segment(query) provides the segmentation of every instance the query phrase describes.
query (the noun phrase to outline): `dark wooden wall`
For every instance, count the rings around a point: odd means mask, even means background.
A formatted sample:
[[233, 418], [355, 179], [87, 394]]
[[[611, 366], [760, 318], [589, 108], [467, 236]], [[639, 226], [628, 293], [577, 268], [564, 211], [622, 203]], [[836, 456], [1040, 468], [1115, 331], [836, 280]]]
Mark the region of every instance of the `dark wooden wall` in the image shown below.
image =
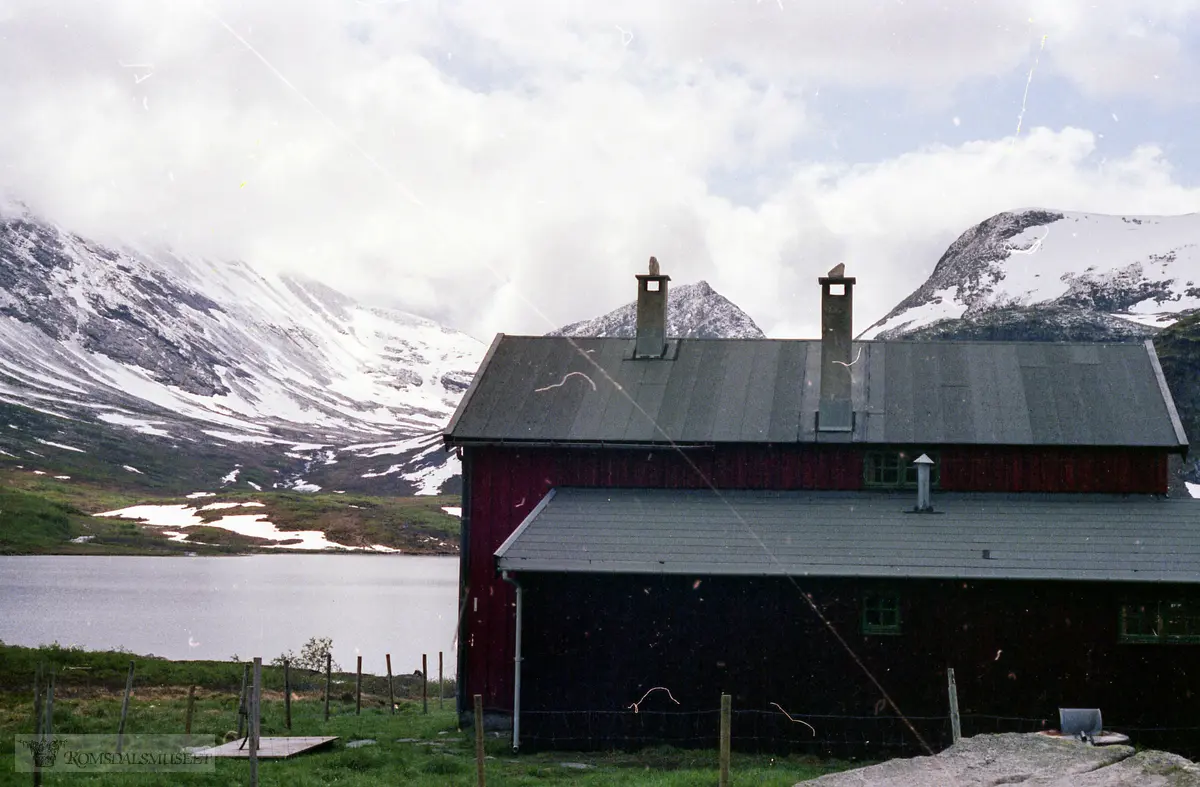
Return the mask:
[[[863, 447], [843, 445], [803, 446], [738, 445], [703, 449], [665, 450], [468, 447], [465, 468], [464, 568], [462, 575], [466, 590], [459, 667], [463, 698], [482, 693], [487, 708], [511, 712], [514, 589], [496, 575], [493, 553], [553, 486], [704, 488], [710, 483], [722, 489], [800, 489], [853, 490], [862, 488]], [[1156, 493], [1166, 491], [1166, 455], [1155, 451], [1106, 449], [1085, 450], [947, 447], [941, 449], [941, 488], [954, 491], [1121, 492]]]
[[1163, 451], [1131, 449], [1092, 449], [992, 447], [945, 447], [940, 449], [940, 488], [945, 491], [1125, 493], [1163, 494], [1167, 492], [1169, 455]]
[[[526, 746], [604, 747], [650, 742], [655, 733], [681, 744], [714, 745], [720, 694], [729, 692], [740, 715], [734, 729], [745, 748], [774, 748], [771, 733], [835, 753], [854, 754], [847, 740], [919, 751], [919, 743], [884, 700], [870, 673], [934, 748], [947, 743], [948, 723], [924, 717], [947, 717], [946, 667], [955, 667], [965, 731], [1012, 730], [1015, 724], [973, 719], [972, 714], [1036, 720], [1014, 728], [1058, 727], [1058, 707], [1100, 707], [1107, 727], [1122, 729], [1173, 726], [1193, 727], [1200, 684], [1200, 645], [1118, 643], [1118, 607], [1123, 589], [1117, 585], [1053, 582], [903, 581], [886, 586], [901, 592], [902, 632], [897, 635], [862, 635], [860, 597], [866, 585], [850, 580], [808, 580], [610, 575], [530, 575], [525, 578], [522, 729]], [[638, 706], [644, 718], [634, 719], [627, 709], [651, 688], [667, 687], [679, 705], [657, 691]], [[771, 702], [817, 727], [816, 737], [786, 720]], [[810, 594], [829, 626], [812, 609], [801, 594]], [[664, 710], [684, 716], [656, 718]]]

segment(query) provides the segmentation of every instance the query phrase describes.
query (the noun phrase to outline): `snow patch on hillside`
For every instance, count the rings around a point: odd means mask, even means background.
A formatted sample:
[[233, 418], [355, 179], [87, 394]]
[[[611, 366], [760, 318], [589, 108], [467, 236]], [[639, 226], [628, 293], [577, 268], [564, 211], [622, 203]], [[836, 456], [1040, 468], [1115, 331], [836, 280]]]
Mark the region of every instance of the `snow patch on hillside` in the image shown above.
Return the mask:
[[[274, 541], [296, 541], [296, 543], [271, 545], [289, 549], [310, 550], [354, 550], [355, 548], [329, 541], [322, 531], [281, 531], [263, 515], [229, 515], [207, 522], [198, 515], [197, 511], [247, 506], [262, 506], [262, 503], [213, 503], [198, 509], [183, 505], [142, 505], [96, 514], [97, 517], [112, 517], [139, 520], [148, 526], [168, 528], [176, 535], [190, 527], [207, 526], [219, 528], [242, 535]], [[173, 540], [185, 540], [173, 536]]]
[[86, 453], [86, 450], [60, 443], [50, 441], [39, 438], [35, 438], [35, 441], [41, 444], [69, 451], [81, 453]]
[[160, 421], [154, 422], [128, 416], [113, 412], [107, 412], [96, 415], [97, 420], [108, 423], [121, 426], [127, 426], [139, 433], [154, 436], [171, 437], [170, 433], [158, 427], [164, 423]]

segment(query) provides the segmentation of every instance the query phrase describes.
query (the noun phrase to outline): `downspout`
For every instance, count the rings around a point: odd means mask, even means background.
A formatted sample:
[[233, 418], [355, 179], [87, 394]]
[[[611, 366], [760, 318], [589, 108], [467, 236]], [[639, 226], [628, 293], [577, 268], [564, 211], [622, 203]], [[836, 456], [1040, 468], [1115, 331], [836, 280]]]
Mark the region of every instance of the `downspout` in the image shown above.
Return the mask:
[[522, 628], [523, 606], [523, 590], [520, 584], [512, 577], [508, 571], [502, 571], [502, 579], [515, 587], [516, 591], [516, 612], [514, 658], [513, 729], [512, 748], [514, 752], [519, 751], [520, 737], [521, 666], [522, 660]]
[[457, 714], [460, 721], [469, 713], [467, 686], [469, 677], [467, 667], [468, 660], [467, 644], [470, 640], [468, 630], [467, 607], [470, 600], [471, 586], [470, 562], [472, 558], [470, 547], [473, 498], [472, 492], [473, 482], [474, 449], [459, 447], [455, 448], [461, 462], [462, 476], [462, 497], [461, 501], [459, 587], [460, 607], [456, 633], [456, 698]]

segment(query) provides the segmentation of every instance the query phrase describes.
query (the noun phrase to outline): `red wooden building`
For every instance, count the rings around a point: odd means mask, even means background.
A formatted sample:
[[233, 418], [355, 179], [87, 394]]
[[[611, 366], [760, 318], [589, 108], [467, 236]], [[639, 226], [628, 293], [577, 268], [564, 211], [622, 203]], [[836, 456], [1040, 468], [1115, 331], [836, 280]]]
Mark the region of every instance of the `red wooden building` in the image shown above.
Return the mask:
[[[1187, 442], [1151, 343], [854, 342], [851, 333], [854, 280], [837, 268], [821, 280], [822, 339], [816, 341], [675, 339], [665, 336], [667, 282], [653, 266], [638, 277], [637, 335], [628, 338], [496, 337], [444, 437], [463, 462], [464, 490], [458, 674], [460, 714], [478, 693], [491, 713], [516, 718], [514, 745], [585, 747], [712, 740], [718, 695], [731, 692], [739, 710], [734, 739], [767, 745], [804, 736], [777, 709], [823, 721], [814, 740], [826, 748], [865, 742], [906, 747], [943, 741], [945, 725], [933, 717], [945, 714], [945, 669], [955, 666], [966, 715], [1055, 719], [1057, 706], [1101, 707], [1107, 719], [1130, 727], [1190, 714], [1200, 682], [1189, 670], [1200, 654], [1200, 526], [1200, 505], [1166, 498], [1169, 454], [1187, 452]], [[920, 455], [931, 459], [925, 490], [918, 490]]]

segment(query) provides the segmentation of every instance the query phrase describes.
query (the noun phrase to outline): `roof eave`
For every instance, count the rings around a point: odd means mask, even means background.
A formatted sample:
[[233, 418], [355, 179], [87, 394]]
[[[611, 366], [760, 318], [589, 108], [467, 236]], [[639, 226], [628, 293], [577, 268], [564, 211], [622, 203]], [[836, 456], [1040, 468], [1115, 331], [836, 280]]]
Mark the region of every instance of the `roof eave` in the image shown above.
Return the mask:
[[1144, 342], [1154, 374], [1174, 429], [1178, 443], [1177, 450], [1186, 457], [1189, 450], [1189, 443], [1170, 390], [1167, 383], [1155, 348], [1151, 339], [1146, 339]]
[[[556, 495], [556, 488], [551, 488], [542, 499], [530, 512], [522, 522], [494, 553], [497, 565], [497, 571], [501, 570], [500, 562], [511, 547], [516, 541], [529, 527]], [[505, 570], [513, 570], [506, 566]]]
[[460, 419], [470, 403], [481, 381], [486, 370], [493, 358], [498, 346], [505, 337], [505, 333], [497, 333], [485, 354], [473, 378], [450, 421], [443, 431], [443, 441], [446, 446], [453, 446], [461, 443], [454, 438], [453, 433]]
[[789, 578], [854, 580], [965, 581], [1099, 582], [1130, 584], [1200, 584], [1200, 572], [1190, 575], [1170, 575], [1131, 571], [1121, 575], [1106, 574], [1102, 575], [1075, 570], [1070, 571], [1036, 572], [1002, 566], [986, 571], [930, 569], [926, 570], [908, 568], [899, 570], [882, 565], [864, 567], [857, 571], [826, 571], [764, 563], [763, 567], [639, 562], [632, 561], [620, 563], [546, 559], [537, 560], [497, 557], [497, 570], [533, 574], [541, 573], [609, 575], [714, 576], [752, 578]]
[[556, 448], [569, 449], [573, 448], [590, 449], [607, 448], [649, 450], [701, 450], [714, 448], [719, 444], [712, 442], [698, 442], [690, 443], [662, 441], [658, 442], [601, 440], [593, 441], [549, 440], [527, 440], [508, 438], [475, 438], [454, 438], [453, 445], [465, 447]]

